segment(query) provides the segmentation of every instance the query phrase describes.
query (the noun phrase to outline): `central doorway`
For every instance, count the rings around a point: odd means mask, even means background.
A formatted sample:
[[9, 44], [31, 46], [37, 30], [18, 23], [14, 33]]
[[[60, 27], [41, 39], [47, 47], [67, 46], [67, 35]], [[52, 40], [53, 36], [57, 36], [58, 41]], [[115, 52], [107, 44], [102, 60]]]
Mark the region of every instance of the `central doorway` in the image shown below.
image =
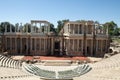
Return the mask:
[[60, 56], [60, 41], [56, 41], [54, 45], [54, 56]]

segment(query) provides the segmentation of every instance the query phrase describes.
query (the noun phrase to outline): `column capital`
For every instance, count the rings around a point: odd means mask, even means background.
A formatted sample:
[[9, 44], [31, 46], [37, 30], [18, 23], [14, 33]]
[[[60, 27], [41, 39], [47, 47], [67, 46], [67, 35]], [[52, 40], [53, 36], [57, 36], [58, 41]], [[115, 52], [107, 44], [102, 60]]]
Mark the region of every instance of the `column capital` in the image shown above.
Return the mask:
[[37, 23], [35, 21], [35, 33], [37, 33]]

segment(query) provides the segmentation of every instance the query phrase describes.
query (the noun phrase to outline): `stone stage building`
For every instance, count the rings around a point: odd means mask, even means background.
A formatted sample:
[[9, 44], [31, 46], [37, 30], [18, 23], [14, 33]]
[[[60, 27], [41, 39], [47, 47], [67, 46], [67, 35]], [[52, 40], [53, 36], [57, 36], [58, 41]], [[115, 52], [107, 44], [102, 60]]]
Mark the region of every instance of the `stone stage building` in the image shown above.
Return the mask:
[[23, 29], [17, 26], [16, 25], [15, 30], [13, 33], [11, 25], [10, 28], [9, 32], [6, 26], [5, 27], [5, 31], [2, 37], [2, 48], [6, 51], [11, 55], [51, 55], [60, 56], [64, 55], [71, 56], [102, 56], [108, 51], [109, 45], [110, 44], [109, 41], [108, 30], [101, 27], [100, 28], [100, 24], [95, 24], [95, 22], [91, 21], [85, 21], [81, 22], [73, 21], [66, 22], [64, 26], [59, 33], [60, 34], [56, 36], [53, 32], [50, 32], [50, 24], [48, 21], [32, 20], [31, 21], [30, 32], [28, 32], [29, 28], [28, 26], [26, 27], [25, 28], [25, 32], [22, 31]]
[[108, 29], [104, 29], [102, 25], [98, 24], [94, 23], [96, 22], [90, 21], [83, 21], [79, 22], [75, 21], [71, 21], [66, 23], [65, 24], [63, 28], [60, 33], [62, 36], [63, 34], [64, 40], [64, 45], [66, 54], [71, 55], [92, 56], [104, 56], [105, 53], [108, 52], [109, 44], [110, 44], [109, 42]]

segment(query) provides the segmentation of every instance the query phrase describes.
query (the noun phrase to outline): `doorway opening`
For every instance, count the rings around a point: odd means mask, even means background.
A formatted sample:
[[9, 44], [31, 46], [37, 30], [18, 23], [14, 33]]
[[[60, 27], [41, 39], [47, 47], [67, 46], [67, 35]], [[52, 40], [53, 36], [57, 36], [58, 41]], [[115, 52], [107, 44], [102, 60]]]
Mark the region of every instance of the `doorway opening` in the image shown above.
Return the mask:
[[54, 45], [54, 56], [60, 56], [60, 41], [56, 41]]

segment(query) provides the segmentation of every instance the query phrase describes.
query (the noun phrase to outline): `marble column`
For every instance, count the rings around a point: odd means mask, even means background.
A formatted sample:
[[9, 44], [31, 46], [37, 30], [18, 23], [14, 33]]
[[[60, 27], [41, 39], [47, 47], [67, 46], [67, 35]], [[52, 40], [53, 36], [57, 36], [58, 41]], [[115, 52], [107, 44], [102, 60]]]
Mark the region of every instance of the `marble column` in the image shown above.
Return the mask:
[[39, 49], [41, 52], [41, 38], [39, 38], [39, 43], [40, 47]]
[[69, 33], [69, 24], [67, 24], [68, 30]]
[[98, 40], [96, 40], [96, 53], [98, 49]]
[[22, 55], [22, 38], [19, 39], [21, 39], [20, 43], [21, 42], [20, 44], [21, 46], [20, 45], [21, 51], [20, 51]]
[[48, 50], [48, 45], [49, 47], [48, 42], [49, 38], [46, 38], [46, 50]]
[[35, 54], [36, 52], [36, 38], [34, 38], [35, 44], [34, 43], [35, 49]]
[[75, 34], [75, 24], [73, 24], [73, 34]]
[[42, 31], [42, 27], [40, 22], [40, 34]]
[[70, 46], [71, 48], [70, 43], [70, 38], [68, 42], [68, 48], [69, 46], [68, 51], [70, 51]]
[[85, 27], [86, 25], [85, 29], [86, 27], [86, 34], [88, 34], [88, 25], [86, 21]]
[[[90, 48], [89, 46], [90, 50], [90, 56], [92, 56], [92, 52], [93, 48], [92, 50], [93, 46], [91, 45], [93, 45], [92, 41], [94, 40], [90, 39]], [[88, 44], [89, 44], [89, 43], [88, 42]]]
[[23, 30], [22, 23], [20, 23], [20, 31], [22, 34]]
[[46, 31], [46, 26], [44, 22], [44, 34]]
[[46, 28], [46, 34], [48, 31], [48, 27], [47, 23], [45, 24]]
[[15, 51], [17, 54], [17, 38], [15, 36]]
[[30, 41], [31, 41], [30, 43], [31, 45], [30, 46], [30, 50], [32, 50], [32, 46], [34, 46], [32, 44], [32, 37]]
[[28, 38], [26, 38], [26, 54], [28, 54]]
[[93, 39], [91, 39], [91, 56], [93, 56]]
[[73, 38], [73, 51], [75, 51], [75, 47], [74, 42], [75, 40]]
[[48, 25], [48, 32], [50, 32], [50, 22]]
[[79, 44], [79, 39], [77, 39], [77, 50], [79, 53], [79, 47], [80, 49]]
[[10, 44], [9, 45], [10, 49], [10, 53], [11, 53], [12, 47], [12, 42], [11, 37], [9, 37], [10, 41], [9, 40]]
[[82, 54], [83, 52], [83, 47], [84, 43], [82, 38], [81, 41], [81, 46], [82, 44], [81, 49]]
[[33, 33], [33, 23], [31, 23], [31, 33]]
[[46, 31], [48, 34], [48, 24], [46, 22]]
[[77, 27], [78, 27], [78, 34], [80, 34], [79, 31], [80, 33], [80, 28], [79, 23]]
[[92, 35], [94, 35], [95, 27], [93, 23], [92, 28]]
[[51, 38], [52, 40], [52, 44], [50, 45], [53, 45], [51, 51], [53, 56], [54, 52], [53, 49], [54, 51], [54, 47], [53, 38]]
[[87, 50], [88, 39], [86, 39], [85, 49], [85, 53], [86, 55], [88, 51]]
[[13, 46], [12, 43], [12, 38], [10, 38], [10, 49], [11, 51]]
[[109, 40], [105, 40], [105, 46], [106, 50], [105, 48], [106, 52], [108, 51], [107, 48], [107, 41]]
[[85, 25], [81, 24], [83, 25], [80, 26], [82, 30], [82, 34], [84, 34], [84, 31]]
[[12, 25], [10, 23], [10, 34], [12, 31]]
[[46, 44], [45, 46], [46, 39], [44, 37], [44, 52], [46, 48]]
[[37, 33], [37, 23], [35, 23], [35, 33]]
[[40, 24], [39, 22], [38, 29], [38, 33], [40, 33]]
[[71, 27], [69, 23], [69, 32], [71, 35]]
[[6, 38], [6, 44], [5, 42], [6, 46], [6, 51], [7, 49], [7, 44], [8, 46], [7, 42], [8, 44], [7, 40], [8, 38], [6, 36], [5, 40]]
[[16, 32], [19, 32], [19, 23], [17, 23], [16, 26], [17, 30], [16, 28]]
[[74, 24], [71, 25], [73, 25], [72, 28], [72, 34], [74, 34]]
[[101, 40], [101, 54], [103, 50], [102, 46], [103, 44], [103, 40]]

